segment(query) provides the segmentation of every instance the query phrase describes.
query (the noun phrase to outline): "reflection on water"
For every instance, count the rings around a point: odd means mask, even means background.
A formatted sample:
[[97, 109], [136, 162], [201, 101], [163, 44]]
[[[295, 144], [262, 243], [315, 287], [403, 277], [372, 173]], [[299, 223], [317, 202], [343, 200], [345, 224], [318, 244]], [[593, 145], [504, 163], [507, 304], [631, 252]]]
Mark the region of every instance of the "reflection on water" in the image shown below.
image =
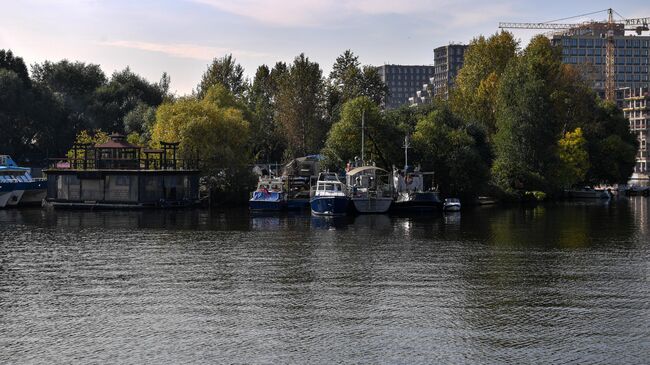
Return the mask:
[[524, 209], [484, 207], [451, 214], [423, 215], [412, 217], [380, 215], [329, 218], [298, 214], [250, 214], [246, 211], [51, 211], [38, 209], [0, 210], [0, 342], [2, 363], [423, 363], [603, 363], [645, 364], [650, 352], [650, 285], [649, 199], [639, 197], [607, 204], [595, 203], [553, 204]]

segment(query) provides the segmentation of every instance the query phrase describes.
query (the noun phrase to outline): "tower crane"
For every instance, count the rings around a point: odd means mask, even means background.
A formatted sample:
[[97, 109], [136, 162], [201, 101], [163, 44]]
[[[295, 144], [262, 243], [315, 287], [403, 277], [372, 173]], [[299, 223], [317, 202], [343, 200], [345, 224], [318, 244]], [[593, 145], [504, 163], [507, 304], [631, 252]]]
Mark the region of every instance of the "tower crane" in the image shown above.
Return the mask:
[[614, 39], [615, 31], [625, 32], [626, 31], [635, 31], [639, 36], [644, 31], [649, 31], [650, 17], [615, 20], [613, 14], [616, 12], [610, 8], [609, 9], [557, 20], [558, 21], [601, 13], [606, 11], [608, 15], [607, 21], [593, 21], [569, 24], [555, 23], [556, 21], [537, 23], [521, 23], [503, 22], [499, 23], [499, 28], [504, 29], [544, 29], [554, 31], [559, 31], [560, 34], [568, 35], [585, 34], [589, 32], [595, 33], [597, 29], [605, 32], [600, 34], [602, 38], [606, 39], [605, 85], [605, 96], [606, 100], [615, 101], [615, 44]]

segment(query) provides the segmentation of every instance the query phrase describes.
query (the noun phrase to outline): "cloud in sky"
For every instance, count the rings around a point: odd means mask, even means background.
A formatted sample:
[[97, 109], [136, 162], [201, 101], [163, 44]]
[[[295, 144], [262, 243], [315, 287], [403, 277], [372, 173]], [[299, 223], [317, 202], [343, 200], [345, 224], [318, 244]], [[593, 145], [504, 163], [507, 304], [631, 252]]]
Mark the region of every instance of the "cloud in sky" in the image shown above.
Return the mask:
[[162, 53], [173, 57], [186, 58], [210, 61], [217, 55], [231, 53], [235, 56], [239, 57], [256, 58], [268, 57], [268, 54], [228, 48], [207, 46], [192, 44], [162, 43], [122, 40], [109, 41], [99, 42], [99, 45], [141, 50], [146, 51]]
[[492, 20], [497, 16], [513, 14], [511, 3], [497, 1], [483, 5], [477, 4], [470, 5], [468, 1], [438, 0], [338, 0], [334, 1], [316, 0], [243, 0], [234, 1], [230, 0], [189, 0], [194, 2], [204, 4], [223, 11], [251, 19], [264, 24], [283, 27], [320, 27], [335, 26], [345, 22], [352, 17], [359, 16], [400, 15], [420, 15], [429, 16], [438, 20], [458, 19], [462, 18], [465, 24], [470, 25]]

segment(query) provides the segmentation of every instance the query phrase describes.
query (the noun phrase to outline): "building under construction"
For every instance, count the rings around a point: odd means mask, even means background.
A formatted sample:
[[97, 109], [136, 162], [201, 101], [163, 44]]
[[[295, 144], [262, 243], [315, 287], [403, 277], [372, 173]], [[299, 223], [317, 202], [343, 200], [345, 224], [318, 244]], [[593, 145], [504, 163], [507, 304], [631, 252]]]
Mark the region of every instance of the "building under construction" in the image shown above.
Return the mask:
[[623, 97], [622, 101], [624, 113], [630, 124], [630, 130], [636, 135], [639, 142], [639, 149], [637, 152], [636, 163], [632, 179], [633, 185], [648, 185], [650, 181], [650, 157], [648, 154], [648, 140], [650, 140], [649, 128], [650, 120], [650, 88], [640, 88], [638, 89], [626, 88], [620, 90]]
[[[606, 56], [607, 41], [605, 35], [607, 31], [607, 23], [593, 23], [588, 27], [572, 29], [573, 34], [557, 34], [552, 36], [552, 43], [562, 47], [562, 63], [574, 65], [580, 69], [584, 77], [591, 82], [595, 90], [604, 96], [606, 87]], [[622, 24], [616, 24], [614, 30], [614, 89], [627, 88], [635, 89], [650, 87], [650, 35], [626, 35]]]
[[[557, 23], [553, 22], [533, 23], [500, 23], [498, 28], [513, 29], [537, 29], [551, 31], [552, 44], [562, 47], [562, 62], [574, 65], [580, 69], [587, 80], [591, 81], [593, 88], [608, 100], [614, 101], [616, 97], [616, 89], [628, 87], [634, 89], [650, 86], [649, 60], [650, 40], [649, 26], [650, 18], [638, 18], [626, 19], [610, 9], [563, 19], [578, 18], [606, 12], [609, 18], [604, 21], [590, 21], [578, 23]], [[615, 20], [615, 13], [620, 18]]]

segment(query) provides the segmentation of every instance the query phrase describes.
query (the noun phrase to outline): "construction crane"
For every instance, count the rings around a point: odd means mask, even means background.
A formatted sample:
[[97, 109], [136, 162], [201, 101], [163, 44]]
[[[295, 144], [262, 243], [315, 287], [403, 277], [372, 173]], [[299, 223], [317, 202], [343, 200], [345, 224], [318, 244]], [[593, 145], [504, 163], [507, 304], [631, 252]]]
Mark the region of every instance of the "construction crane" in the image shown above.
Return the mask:
[[596, 21], [568, 24], [555, 23], [555, 21], [540, 23], [511, 23], [503, 22], [499, 23], [499, 28], [504, 29], [543, 29], [557, 31], [564, 35], [568, 35], [585, 34], [589, 32], [595, 34], [594, 30], [603, 30], [605, 31], [601, 36], [606, 39], [605, 85], [605, 96], [606, 100], [615, 101], [615, 43], [614, 41], [615, 31], [625, 32], [626, 31], [635, 31], [639, 36], [644, 31], [649, 31], [650, 17], [615, 20], [613, 14], [616, 12], [610, 8], [609, 9], [557, 20], [559, 21], [601, 13], [606, 11], [608, 14], [608, 20], [599, 22]]

